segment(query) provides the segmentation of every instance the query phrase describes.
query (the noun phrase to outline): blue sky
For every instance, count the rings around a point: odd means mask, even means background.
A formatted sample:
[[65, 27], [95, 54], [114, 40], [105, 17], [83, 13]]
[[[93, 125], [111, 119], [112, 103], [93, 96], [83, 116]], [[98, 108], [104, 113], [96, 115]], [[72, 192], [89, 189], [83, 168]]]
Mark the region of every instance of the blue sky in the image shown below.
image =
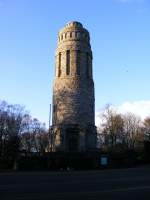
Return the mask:
[[74, 20], [79, 21], [90, 31], [92, 48], [94, 57], [93, 66], [95, 86], [96, 108], [97, 112], [108, 103], [112, 103], [115, 107], [120, 107], [128, 103], [132, 108], [132, 105], [139, 104], [136, 108], [140, 114], [144, 101], [145, 111], [150, 113], [150, 94], [149, 90], [150, 76], [150, 0], [91, 0], [93, 1], [81, 0], [72, 1], [68, 0], [61, 1], [49, 0], [0, 0], [0, 99], [8, 101], [10, 103], [18, 103], [26, 106], [33, 116], [47, 123], [49, 114], [49, 107], [52, 97], [52, 84], [54, 73], [54, 54], [56, 46], [57, 36], [57, 32], [68, 22]]

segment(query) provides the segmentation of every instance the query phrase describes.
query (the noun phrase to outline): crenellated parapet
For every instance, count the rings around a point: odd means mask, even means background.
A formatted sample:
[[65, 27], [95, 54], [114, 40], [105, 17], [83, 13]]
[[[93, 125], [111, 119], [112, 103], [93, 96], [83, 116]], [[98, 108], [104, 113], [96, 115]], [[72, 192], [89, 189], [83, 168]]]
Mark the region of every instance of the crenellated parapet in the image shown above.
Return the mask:
[[62, 44], [60, 43], [65, 42], [73, 40], [81, 41], [86, 43], [89, 44], [90, 40], [89, 32], [84, 28], [83, 27], [81, 23], [77, 22], [71, 22], [69, 23], [63, 28], [59, 31], [58, 38], [58, 44]]

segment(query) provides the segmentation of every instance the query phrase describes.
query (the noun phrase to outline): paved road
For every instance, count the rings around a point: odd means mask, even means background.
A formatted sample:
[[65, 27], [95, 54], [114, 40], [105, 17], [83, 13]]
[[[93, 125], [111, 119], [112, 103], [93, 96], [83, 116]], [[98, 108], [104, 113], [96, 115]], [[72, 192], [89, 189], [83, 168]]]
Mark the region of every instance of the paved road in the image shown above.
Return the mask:
[[132, 200], [136, 199], [145, 200], [145, 199], [150, 200], [150, 167], [140, 167], [142, 168], [130, 169], [108, 170], [100, 171], [60, 172], [29, 172], [7, 173], [0, 173], [0, 200], [51, 200], [55, 199], [62, 200], [66, 199], [69, 200], [79, 199], [86, 200], [103, 200], [108, 199], [126, 200], [124, 199]]

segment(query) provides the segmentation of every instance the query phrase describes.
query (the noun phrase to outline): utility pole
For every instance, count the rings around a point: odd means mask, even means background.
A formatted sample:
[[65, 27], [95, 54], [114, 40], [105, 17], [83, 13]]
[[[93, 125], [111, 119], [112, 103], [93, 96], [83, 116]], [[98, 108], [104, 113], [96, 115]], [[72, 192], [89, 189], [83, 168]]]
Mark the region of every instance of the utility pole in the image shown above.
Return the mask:
[[50, 152], [52, 152], [52, 142], [53, 144], [52, 139], [52, 133], [51, 120], [51, 105], [50, 103], [49, 116], [49, 137], [50, 143], [49, 141], [50, 148]]

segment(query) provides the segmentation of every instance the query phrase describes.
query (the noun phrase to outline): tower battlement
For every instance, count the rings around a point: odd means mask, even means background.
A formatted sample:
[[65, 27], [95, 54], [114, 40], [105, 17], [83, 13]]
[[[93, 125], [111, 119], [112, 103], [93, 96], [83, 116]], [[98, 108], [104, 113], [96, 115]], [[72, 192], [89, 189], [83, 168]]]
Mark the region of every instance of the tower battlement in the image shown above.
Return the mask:
[[69, 22], [66, 26], [59, 31], [58, 38], [58, 43], [60, 43], [70, 40], [80, 40], [84, 41], [88, 43], [90, 42], [90, 38], [89, 33], [85, 28], [83, 28], [82, 24], [78, 22]]

